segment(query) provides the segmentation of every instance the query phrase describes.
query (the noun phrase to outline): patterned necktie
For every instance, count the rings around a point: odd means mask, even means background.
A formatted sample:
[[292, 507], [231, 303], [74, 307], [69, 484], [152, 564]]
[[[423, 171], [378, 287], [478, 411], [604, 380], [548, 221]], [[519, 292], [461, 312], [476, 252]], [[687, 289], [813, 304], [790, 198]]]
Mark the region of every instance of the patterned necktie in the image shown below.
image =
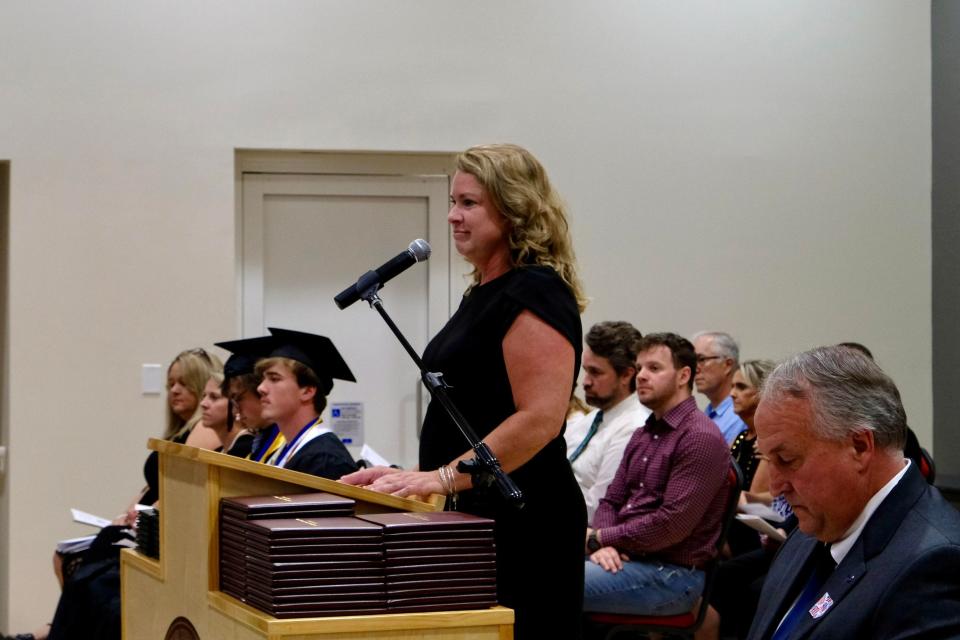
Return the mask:
[[808, 579], [801, 593], [770, 640], [784, 640], [790, 637], [793, 632], [806, 615], [814, 616], [810, 611], [819, 598], [829, 598], [828, 594], [821, 594], [821, 590], [827, 579], [835, 568], [835, 563], [829, 551], [829, 545], [818, 543], [814, 551], [814, 562]]
[[572, 463], [580, 456], [585, 449], [592, 438], [597, 432], [603, 418], [603, 411], [599, 409], [585, 437], [573, 453], [569, 458], [569, 462]]

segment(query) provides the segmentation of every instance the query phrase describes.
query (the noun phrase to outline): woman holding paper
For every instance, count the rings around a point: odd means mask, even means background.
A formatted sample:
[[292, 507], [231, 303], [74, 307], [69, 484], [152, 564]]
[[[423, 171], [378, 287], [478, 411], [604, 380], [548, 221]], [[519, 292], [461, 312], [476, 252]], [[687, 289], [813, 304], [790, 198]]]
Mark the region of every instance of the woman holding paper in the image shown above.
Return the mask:
[[[761, 539], [754, 529], [739, 521], [734, 521], [728, 535], [728, 543], [733, 557], [721, 563], [704, 622], [695, 635], [695, 640], [717, 640], [722, 629], [725, 636], [734, 635], [739, 638], [746, 637], [756, 606], [759, 590], [775, 549], [774, 545], [761, 545]], [[776, 363], [768, 360], [744, 361], [734, 376], [732, 392], [734, 410], [748, 427], [734, 441], [730, 451], [744, 472], [746, 485], [751, 490], [741, 493], [741, 504], [748, 502], [761, 502], [768, 505], [772, 502], [769, 490], [769, 481], [764, 460], [758, 458], [755, 451], [756, 434], [754, 426], [754, 415], [760, 399], [759, 391], [768, 374], [775, 368]]]
[[[765, 378], [775, 366], [774, 362], [767, 360], [749, 360], [743, 362], [733, 376], [731, 396], [734, 410], [748, 427], [737, 435], [731, 445], [731, 454], [739, 466], [744, 476], [744, 487], [754, 490], [753, 482], [769, 483], [766, 478], [765, 464], [756, 453], [756, 432], [754, 426], [754, 415], [759, 402], [759, 390]], [[755, 531], [742, 523], [734, 522], [729, 531], [727, 544], [731, 555], [736, 556], [759, 547], [759, 540]], [[751, 491], [744, 491], [741, 495], [741, 505], [749, 500], [745, 497]], [[762, 466], [764, 471], [760, 480], [756, 476]], [[756, 486], [757, 490], [766, 490], [764, 483]]]
[[[205, 385], [213, 372], [222, 372], [223, 366], [220, 359], [200, 348], [182, 351], [172, 362], [167, 371], [167, 424], [163, 438], [174, 442], [214, 450], [220, 445], [215, 433], [209, 430], [198, 430], [194, 427], [201, 422], [202, 415], [200, 404]], [[151, 505], [159, 499], [158, 476], [158, 454], [151, 451], [144, 466], [144, 476], [148, 484], [141, 494], [128, 506], [127, 515], [136, 518], [132, 508], [138, 503]], [[121, 524], [133, 525], [129, 518]]]
[[754, 415], [760, 399], [759, 391], [765, 378], [775, 368], [775, 363], [769, 360], [749, 360], [743, 362], [733, 376], [731, 395], [735, 412], [747, 426], [734, 440], [731, 446], [731, 454], [737, 462], [744, 476], [744, 485], [754, 491], [753, 481], [762, 464], [756, 453], [756, 431], [754, 425]]

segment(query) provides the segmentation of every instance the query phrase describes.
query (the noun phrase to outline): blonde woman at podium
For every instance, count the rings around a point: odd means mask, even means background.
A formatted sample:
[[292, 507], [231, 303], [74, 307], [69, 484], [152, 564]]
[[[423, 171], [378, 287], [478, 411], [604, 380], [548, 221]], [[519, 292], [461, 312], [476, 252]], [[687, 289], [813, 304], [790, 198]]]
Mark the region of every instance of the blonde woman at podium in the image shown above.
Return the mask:
[[448, 495], [458, 510], [496, 519], [498, 602], [515, 610], [515, 638], [578, 638], [583, 594], [583, 548], [586, 514], [583, 497], [567, 460], [562, 430], [581, 355], [582, 333], [580, 314], [585, 302], [579, 281], [565, 211], [541, 164], [526, 149], [510, 144], [476, 146], [461, 154], [452, 184], [449, 221], [457, 250], [474, 266], [471, 282], [456, 313], [428, 345], [422, 357], [429, 371], [442, 372], [452, 398], [479, 437], [487, 444], [524, 495], [525, 506], [518, 510], [494, 494], [476, 495], [469, 475], [456, 471], [457, 462], [474, 457], [462, 435], [437, 401], [431, 402], [422, 427], [419, 471], [402, 471], [379, 467], [349, 475], [340, 480], [400, 496], [439, 493]]

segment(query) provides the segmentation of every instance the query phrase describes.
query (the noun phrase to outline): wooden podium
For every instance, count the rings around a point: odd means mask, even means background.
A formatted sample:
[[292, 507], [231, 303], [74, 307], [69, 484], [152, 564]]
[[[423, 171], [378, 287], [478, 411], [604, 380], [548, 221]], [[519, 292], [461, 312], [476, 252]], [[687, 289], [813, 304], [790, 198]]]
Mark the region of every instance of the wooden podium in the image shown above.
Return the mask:
[[404, 639], [412, 638], [447, 639], [471, 638], [505, 640], [513, 638], [513, 611], [502, 607], [464, 611], [315, 618], [277, 619], [219, 591], [219, 504], [221, 497], [326, 491], [356, 500], [356, 513], [400, 511], [434, 511], [442, 508], [442, 496], [432, 503], [391, 496], [202, 449], [151, 439], [147, 446], [159, 452], [160, 504], [160, 560], [154, 560], [128, 548], [121, 552], [122, 631], [124, 640], [165, 639], [295, 640], [345, 638]]

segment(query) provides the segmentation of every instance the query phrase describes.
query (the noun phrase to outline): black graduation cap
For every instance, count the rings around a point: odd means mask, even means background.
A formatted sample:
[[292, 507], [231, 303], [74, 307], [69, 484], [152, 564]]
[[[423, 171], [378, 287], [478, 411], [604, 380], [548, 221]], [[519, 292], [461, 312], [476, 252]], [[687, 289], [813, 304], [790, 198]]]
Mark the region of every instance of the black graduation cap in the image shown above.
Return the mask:
[[298, 331], [269, 327], [274, 343], [268, 356], [289, 358], [308, 366], [326, 386], [324, 393], [328, 394], [333, 385], [332, 379], [339, 379], [347, 381], [357, 382], [343, 358], [330, 339], [326, 337]]
[[257, 360], [270, 356], [277, 343], [272, 335], [252, 338], [243, 339], [214, 343], [220, 347], [232, 353], [224, 365], [224, 377], [228, 379], [242, 375], [253, 373]]

